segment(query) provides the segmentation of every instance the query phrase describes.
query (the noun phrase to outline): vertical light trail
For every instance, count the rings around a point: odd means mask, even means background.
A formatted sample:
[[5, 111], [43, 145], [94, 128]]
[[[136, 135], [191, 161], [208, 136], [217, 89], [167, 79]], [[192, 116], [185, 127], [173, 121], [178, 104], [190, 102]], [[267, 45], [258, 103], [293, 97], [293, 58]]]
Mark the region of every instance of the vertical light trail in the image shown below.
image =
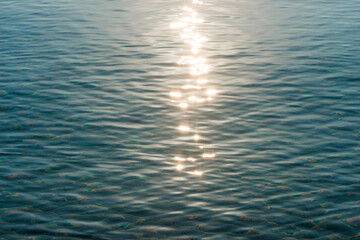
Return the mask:
[[[198, 31], [198, 26], [205, 22], [199, 15], [195, 8], [204, 3], [199, 0], [192, 0], [188, 5], [183, 7], [181, 12], [178, 17], [178, 21], [171, 24], [171, 26], [181, 38], [184, 44], [189, 50], [189, 54], [185, 56], [179, 56], [177, 63], [179, 67], [186, 67], [188, 71], [189, 77], [182, 86], [177, 89], [170, 92], [170, 96], [173, 102], [178, 108], [182, 115], [188, 118], [187, 110], [200, 108], [202, 105], [213, 101], [217, 93], [216, 88], [208, 86], [208, 80], [206, 77], [211, 68], [206, 58], [201, 55], [201, 51], [208, 39]], [[198, 129], [197, 122], [190, 119], [184, 123], [180, 123], [177, 129], [180, 133], [189, 135], [189, 140], [199, 152], [195, 157], [194, 154], [185, 156], [180, 153], [174, 157], [176, 171], [186, 172], [193, 175], [200, 176], [204, 174], [202, 166], [207, 161], [215, 158], [214, 148], [209, 153], [205, 150], [209, 148], [204, 144], [205, 140], [203, 134]]]

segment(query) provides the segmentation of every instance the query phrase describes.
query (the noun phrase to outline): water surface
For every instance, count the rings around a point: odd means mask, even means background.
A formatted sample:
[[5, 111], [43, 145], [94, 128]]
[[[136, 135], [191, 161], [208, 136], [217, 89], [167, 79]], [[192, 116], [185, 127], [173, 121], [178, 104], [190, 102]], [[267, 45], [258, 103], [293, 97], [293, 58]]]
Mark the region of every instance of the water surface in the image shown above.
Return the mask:
[[[359, 77], [360, 55], [360, 5], [358, 1], [284, 0], [276, 1], [254, 0], [204, 0], [201, 6], [190, 1], [70, 0], [35, 0], [21, 1], [9, 0], [0, 2], [0, 239], [276, 239], [360, 239], [360, 145]], [[182, 88], [188, 80], [196, 80], [187, 67], [177, 65], [180, 58], [189, 55], [189, 46], [181, 35], [182, 30], [171, 28], [171, 24], [180, 20], [184, 5], [193, 8], [204, 21], [196, 25], [197, 32], [208, 39], [198, 53], [211, 68], [200, 77], [208, 79], [207, 85], [217, 89], [217, 96], [210, 102], [196, 104], [183, 111], [168, 93]], [[200, 143], [191, 139], [193, 133], [178, 132], [179, 123], [187, 124], [201, 135], [201, 142], [215, 157], [202, 159], [194, 163], [186, 162], [180, 170], [174, 157], [180, 154], [202, 156], [198, 149]]]

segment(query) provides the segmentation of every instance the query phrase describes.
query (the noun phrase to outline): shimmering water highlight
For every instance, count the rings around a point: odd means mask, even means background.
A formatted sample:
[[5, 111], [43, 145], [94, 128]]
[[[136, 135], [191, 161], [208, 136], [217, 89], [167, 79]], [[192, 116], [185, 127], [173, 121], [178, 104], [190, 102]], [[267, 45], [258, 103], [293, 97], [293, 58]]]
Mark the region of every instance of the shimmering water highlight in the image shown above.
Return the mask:
[[29, 239], [97, 239], [101, 240], [136, 239], [232, 239], [275, 240], [280, 239], [355, 240], [360, 237], [360, 162], [360, 100], [359, 96], [360, 36], [359, 1], [287, 0], [270, 1], [260, 0], [177, 0], [173, 1], [157, 0], [136, 1], [132, 0], [6, 0], [0, 2], [0, 239], [10, 240]]
[[[209, 88], [205, 85], [208, 81], [204, 78], [209, 72], [211, 66], [207, 63], [207, 59], [201, 56], [200, 51], [203, 47], [203, 45], [208, 39], [201, 34], [197, 29], [199, 24], [204, 23], [203, 19], [199, 17], [199, 13], [192, 7], [186, 6], [182, 8], [183, 12], [178, 15], [179, 20], [171, 24], [171, 27], [179, 32], [185, 44], [189, 45], [190, 51], [192, 55], [181, 56], [177, 63], [180, 66], [185, 66], [189, 68], [188, 72], [189, 77], [183, 84], [181, 88], [171, 91], [170, 94], [171, 98], [177, 100], [173, 102], [179, 106], [181, 110], [182, 119], [187, 118], [186, 122], [190, 122], [194, 125], [197, 125], [197, 120], [199, 117], [196, 113], [190, 114], [185, 111], [189, 108], [196, 108], [200, 107], [199, 104], [212, 101], [214, 96], [217, 94], [217, 90], [213, 88]], [[192, 148], [195, 149], [199, 149], [198, 144], [201, 144], [201, 141], [198, 129], [196, 127], [193, 137], [194, 142]], [[187, 172], [198, 177], [203, 175], [203, 170], [200, 170], [200, 164], [195, 164], [195, 171], [189, 171]], [[178, 128], [179, 132], [185, 133], [191, 132], [192, 129], [186, 124], [181, 124]], [[205, 159], [215, 158], [215, 154], [200, 153], [196, 156]], [[184, 146], [177, 147], [177, 151], [184, 152], [190, 148], [186, 144]], [[181, 171], [186, 168], [182, 165], [176, 165], [176, 170]], [[197, 162], [193, 155], [186, 157], [191, 162]], [[202, 5], [203, 2], [193, 0], [192, 5]], [[175, 157], [175, 161], [185, 161], [186, 159], [181, 157]], [[200, 149], [205, 150], [204, 145]]]

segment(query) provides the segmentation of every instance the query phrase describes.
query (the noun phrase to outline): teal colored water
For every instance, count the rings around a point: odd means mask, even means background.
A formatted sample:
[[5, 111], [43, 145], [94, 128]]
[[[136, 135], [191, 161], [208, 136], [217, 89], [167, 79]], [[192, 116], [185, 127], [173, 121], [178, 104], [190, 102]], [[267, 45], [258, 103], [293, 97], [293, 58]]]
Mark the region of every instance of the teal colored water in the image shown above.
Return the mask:
[[[0, 239], [256, 239], [264, 240], [287, 239], [360, 239], [360, 70], [360, 1], [284, 0], [275, 1], [255, 0], [204, 0], [202, 5], [198, 1], [70, 0], [1, 0], [0, 5]], [[200, 98], [208, 89], [217, 91], [216, 97]], [[174, 25], [186, 16], [192, 17], [187, 26]], [[200, 79], [208, 80], [207, 85], [194, 84], [190, 90], [185, 87]], [[186, 64], [176, 63], [184, 57], [196, 57]], [[200, 134], [200, 141], [194, 141], [192, 134]]]

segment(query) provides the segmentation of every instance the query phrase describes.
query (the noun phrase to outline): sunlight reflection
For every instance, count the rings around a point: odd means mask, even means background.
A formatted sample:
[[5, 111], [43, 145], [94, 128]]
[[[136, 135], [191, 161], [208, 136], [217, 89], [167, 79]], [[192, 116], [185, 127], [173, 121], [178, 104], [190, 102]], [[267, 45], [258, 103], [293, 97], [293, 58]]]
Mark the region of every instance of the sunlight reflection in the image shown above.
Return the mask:
[[197, 78], [196, 83], [202, 85], [207, 83], [209, 81], [206, 79], [198, 79]]
[[182, 165], [177, 165], [176, 168], [178, 171], [182, 171], [184, 168], [184, 166]]
[[194, 58], [195, 57], [189, 56], [183, 56], [183, 58], [182, 56], [178, 62], [177, 61], [178, 65], [188, 65], [192, 63]]
[[198, 103], [204, 103], [206, 100], [203, 98], [197, 98], [196, 101]]
[[184, 110], [188, 108], [189, 104], [188, 106], [188, 103], [181, 103], [180, 102], [179, 107]]
[[[200, 142], [205, 138], [198, 133], [198, 123], [195, 109], [213, 100], [217, 94], [217, 90], [211, 86], [207, 86], [208, 81], [207, 76], [210, 71], [211, 67], [208, 63], [207, 59], [202, 55], [202, 50], [208, 39], [199, 32], [198, 25], [205, 22], [199, 15], [195, 7], [204, 3], [200, 0], [188, 0], [193, 4], [190, 6], [184, 6], [175, 23], [170, 23], [170, 27], [175, 30], [189, 51], [188, 55], [181, 56], [177, 62], [177, 65], [187, 68], [189, 77], [183, 81], [186, 83], [169, 93], [173, 103], [181, 109], [182, 118], [185, 121], [176, 128], [180, 133], [187, 133], [191, 131], [196, 133], [189, 138], [194, 142], [191, 143], [197, 152], [194, 156], [194, 151], [190, 149], [191, 155], [187, 157], [175, 156], [173, 160], [177, 162], [176, 169], [181, 172], [185, 167], [190, 167], [183, 164], [188, 163], [194, 170], [190, 174], [198, 176], [203, 176], [203, 171], [199, 170], [204, 159], [211, 159], [215, 158], [214, 150], [208, 147], [206, 142]], [[193, 129], [186, 123], [194, 124]], [[192, 111], [186, 111], [189, 107]]]
[[190, 74], [196, 76], [202, 75], [208, 73], [210, 68], [210, 66], [206, 64], [198, 64], [191, 66], [191, 70]]
[[206, 59], [201, 57], [196, 57], [198, 58], [191, 56], [182, 56], [178, 62], [177, 61], [178, 65], [191, 65], [204, 64], [206, 63]]
[[202, 5], [204, 3], [201, 1], [197, 0], [193, 0], [193, 3], [196, 4]]
[[187, 32], [190, 33], [192, 33], [192, 35], [185, 35], [183, 36], [188, 36], [189, 39], [184, 42], [191, 45], [192, 45], [204, 43], [205, 42], [209, 40], [205, 37], [201, 36], [198, 32], [194, 33], [193, 32], [194, 28], [189, 28]]
[[215, 156], [215, 154], [213, 153], [204, 153], [203, 156], [204, 159], [214, 158]]
[[170, 91], [170, 96], [173, 98], [181, 98], [182, 94], [180, 91], [172, 91], [171, 93]]
[[203, 172], [201, 171], [197, 171], [199, 170], [191, 172], [190, 173], [190, 174], [198, 176], [202, 176], [203, 174]]
[[172, 23], [171, 26], [171, 28], [180, 28], [188, 26], [187, 25], [187, 23], [185, 22], [175, 22], [177, 23]]
[[200, 138], [199, 134], [195, 134], [193, 138], [195, 141], [199, 141], [200, 139]]
[[178, 130], [182, 132], [186, 132], [190, 131], [190, 127], [186, 125], [180, 125], [178, 128]]
[[198, 98], [195, 96], [189, 96], [188, 98], [189, 102], [195, 103], [195, 101], [196, 103]]
[[208, 89], [206, 92], [206, 93], [209, 97], [214, 96], [217, 94], [217, 90], [215, 89]]
[[183, 89], [187, 89], [187, 90], [191, 89], [195, 89], [199, 90], [203, 88], [201, 86], [189, 85], [185, 85], [181, 88]]
[[174, 156], [174, 160], [179, 161], [184, 161], [187, 159], [180, 157], [176, 156], [175, 158]]

